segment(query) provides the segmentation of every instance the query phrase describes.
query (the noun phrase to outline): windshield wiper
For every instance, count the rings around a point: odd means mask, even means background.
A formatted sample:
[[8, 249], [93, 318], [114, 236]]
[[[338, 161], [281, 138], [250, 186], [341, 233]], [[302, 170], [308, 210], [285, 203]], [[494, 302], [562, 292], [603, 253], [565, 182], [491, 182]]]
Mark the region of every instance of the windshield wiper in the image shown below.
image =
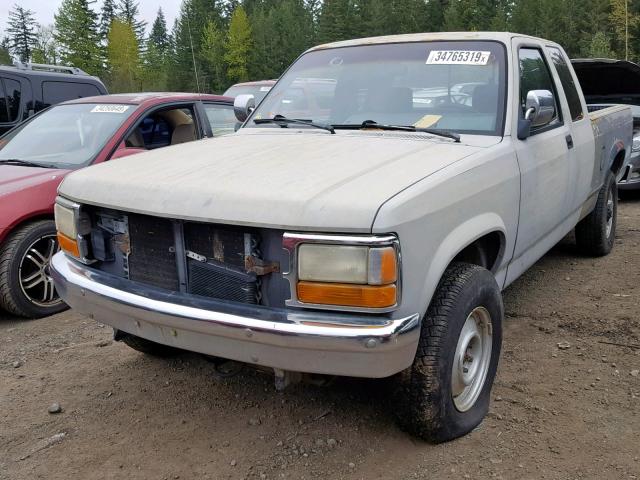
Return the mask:
[[359, 124], [354, 124], [332, 125], [335, 129], [367, 129], [367, 128], [391, 131], [402, 131], [426, 133], [452, 139], [458, 144], [461, 140], [458, 134], [444, 130], [440, 130], [416, 127], [411, 125], [406, 126], [402, 125], [390, 125], [377, 123], [376, 121], [370, 120], [366, 120]]
[[53, 168], [52, 166], [33, 162], [28, 161], [14, 158], [9, 159], [0, 159], [0, 164], [15, 165], [32, 167], [47, 168]]
[[320, 123], [313, 122], [312, 120], [302, 119], [291, 119], [279, 114], [272, 118], [260, 119], [255, 119], [253, 120], [255, 124], [275, 123], [279, 125], [284, 128], [286, 128], [288, 124], [296, 124], [305, 125], [321, 129], [328, 131], [332, 134], [335, 134], [335, 131], [332, 125]]

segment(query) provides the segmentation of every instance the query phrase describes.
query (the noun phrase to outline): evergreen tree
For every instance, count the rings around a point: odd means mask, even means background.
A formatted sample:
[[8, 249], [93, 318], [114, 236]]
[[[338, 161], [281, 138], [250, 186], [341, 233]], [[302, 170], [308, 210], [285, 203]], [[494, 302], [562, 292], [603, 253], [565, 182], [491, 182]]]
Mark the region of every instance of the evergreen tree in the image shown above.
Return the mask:
[[110, 74], [109, 78], [110, 90], [114, 92], [132, 92], [139, 91], [140, 87], [139, 82], [140, 68], [139, 53], [137, 39], [135, 33], [131, 24], [120, 19], [115, 19], [112, 23], [108, 35], [107, 54], [107, 58], [110, 69]]
[[116, 16], [116, 7], [115, 0], [104, 0], [104, 2], [101, 11], [98, 30], [101, 38], [106, 42], [110, 27], [112, 22]]
[[169, 36], [167, 28], [166, 21], [162, 8], [159, 8], [146, 44], [152, 44], [157, 50], [163, 54], [165, 54], [169, 51], [170, 43]]
[[248, 57], [251, 47], [252, 42], [251, 35], [251, 29], [248, 18], [244, 9], [242, 6], [238, 6], [234, 12], [230, 21], [226, 39], [224, 59], [227, 65], [227, 77], [234, 82], [245, 81], [249, 79], [248, 74]]
[[25, 62], [30, 60], [36, 40], [36, 36], [35, 31], [37, 24], [34, 18], [34, 12], [15, 4], [12, 10], [9, 11], [7, 32], [9, 36], [10, 44], [10, 48], [13, 53], [20, 61]]
[[120, 0], [117, 9], [117, 17], [125, 23], [129, 23], [133, 29], [137, 39], [139, 47], [142, 47], [143, 41], [145, 36], [146, 22], [138, 19], [139, 13], [139, 6], [137, 0]]
[[60, 59], [62, 63], [80, 68], [93, 75], [99, 75], [103, 70], [103, 54], [100, 44], [100, 37], [98, 31], [97, 15], [90, 9], [90, 0], [62, 0], [58, 12], [54, 15], [55, 23], [55, 29], [54, 38], [59, 45], [60, 51]]
[[349, 0], [324, 0], [320, 9], [318, 20], [318, 38], [319, 42], [324, 43], [352, 38], [357, 28], [357, 20], [353, 18], [355, 15], [355, 7], [353, 1]]
[[613, 58], [615, 55], [611, 48], [610, 41], [606, 34], [600, 31], [601, 32], [596, 32], [592, 39], [586, 54], [587, 57], [596, 58]]
[[13, 62], [11, 55], [9, 46], [10, 42], [8, 37], [4, 37], [0, 43], [0, 65], [11, 65]]
[[157, 15], [146, 43], [146, 47], [142, 59], [142, 67], [141, 76], [143, 88], [147, 90], [161, 91], [167, 89], [167, 73], [170, 57], [171, 41], [167, 30], [166, 21], [161, 8], [159, 8]]

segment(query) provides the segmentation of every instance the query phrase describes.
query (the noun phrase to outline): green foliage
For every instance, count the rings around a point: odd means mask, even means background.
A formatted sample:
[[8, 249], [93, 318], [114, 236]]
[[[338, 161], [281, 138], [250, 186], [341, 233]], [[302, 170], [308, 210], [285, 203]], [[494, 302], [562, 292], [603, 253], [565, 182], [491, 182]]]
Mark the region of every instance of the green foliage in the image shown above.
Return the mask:
[[36, 40], [36, 36], [35, 31], [37, 24], [34, 18], [34, 12], [15, 4], [12, 10], [9, 11], [7, 33], [9, 36], [9, 47], [12, 52], [20, 61], [25, 62], [30, 60]]
[[615, 56], [615, 55], [611, 47], [610, 41], [606, 34], [602, 32], [597, 32], [593, 37], [585, 56], [593, 58], [611, 58]]
[[10, 51], [9, 44], [10, 43], [8, 37], [4, 37], [0, 43], [0, 65], [11, 65], [13, 62]]
[[61, 63], [78, 67], [93, 75], [100, 75], [103, 71], [104, 66], [102, 50], [100, 46], [100, 37], [98, 32], [97, 17], [96, 13], [91, 9], [89, 0], [62, 0], [58, 12], [54, 15], [55, 23], [55, 29], [54, 38], [59, 45]]
[[121, 92], [134, 92], [139, 90], [140, 86], [140, 63], [138, 45], [137, 39], [132, 25], [117, 18], [112, 21], [108, 36], [107, 53], [107, 60], [110, 67], [110, 85], [112, 92], [116, 93]]
[[229, 27], [226, 38], [224, 60], [227, 66], [227, 77], [234, 82], [246, 81], [249, 79], [248, 66], [248, 59], [252, 43], [251, 30], [248, 17], [243, 7], [239, 5], [234, 11], [230, 21]]
[[211, 91], [218, 92], [222, 92], [227, 87], [226, 70], [226, 64], [224, 59], [225, 51], [225, 34], [215, 21], [211, 20], [206, 26], [203, 33], [202, 44], [202, 48], [200, 53], [203, 64], [209, 73], [207, 85]]
[[[56, 19], [52, 40], [46, 28], [36, 29], [31, 12], [17, 5], [12, 9], [13, 30], [7, 32], [9, 40], [0, 46], [0, 61], [11, 62], [11, 55], [51, 63], [57, 62], [74, 65], [114, 83], [116, 90], [140, 88], [144, 90], [223, 91], [231, 84], [239, 80], [276, 78], [306, 49], [316, 44], [360, 37], [417, 32], [467, 30], [513, 31], [545, 38], [562, 44], [571, 57], [601, 56], [640, 60], [640, 0], [182, 0], [181, 10], [169, 35], [164, 15], [161, 9], [145, 38], [145, 24], [139, 16], [139, 0], [102, 0], [99, 24], [94, 0], [62, 0]], [[133, 28], [139, 57], [123, 54], [133, 43], [120, 24], [114, 35], [124, 38], [126, 42], [117, 48], [112, 43], [107, 62], [107, 38], [114, 18]]]

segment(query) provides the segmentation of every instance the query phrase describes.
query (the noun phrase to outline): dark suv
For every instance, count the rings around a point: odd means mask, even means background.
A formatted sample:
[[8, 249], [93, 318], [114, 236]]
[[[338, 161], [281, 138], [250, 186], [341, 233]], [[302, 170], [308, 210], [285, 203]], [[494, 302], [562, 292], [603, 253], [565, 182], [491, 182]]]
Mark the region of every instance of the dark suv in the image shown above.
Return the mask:
[[79, 69], [74, 67], [34, 64], [15, 63], [14, 66], [0, 66], [0, 135], [35, 113], [51, 105], [73, 99], [108, 94], [104, 84], [96, 77], [91, 76]]

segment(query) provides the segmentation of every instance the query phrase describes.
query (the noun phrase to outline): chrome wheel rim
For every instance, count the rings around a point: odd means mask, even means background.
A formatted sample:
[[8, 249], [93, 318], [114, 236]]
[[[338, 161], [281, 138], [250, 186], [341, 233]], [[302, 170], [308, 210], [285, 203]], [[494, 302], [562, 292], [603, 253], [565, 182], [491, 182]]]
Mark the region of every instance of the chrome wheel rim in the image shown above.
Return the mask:
[[607, 199], [606, 210], [606, 236], [608, 239], [611, 235], [613, 227], [614, 211], [614, 197], [613, 186], [609, 190]]
[[20, 287], [25, 297], [33, 304], [40, 307], [54, 307], [62, 302], [56, 291], [54, 284], [50, 274], [49, 266], [51, 258], [58, 251], [58, 242], [55, 234], [50, 234], [41, 237], [32, 243], [21, 258], [18, 272]]
[[468, 316], [460, 332], [455, 353], [452, 371], [452, 394], [455, 407], [462, 412], [467, 411], [473, 407], [481, 393], [488, 373], [491, 358], [492, 342], [492, 329], [491, 316], [485, 307], [477, 307]]

